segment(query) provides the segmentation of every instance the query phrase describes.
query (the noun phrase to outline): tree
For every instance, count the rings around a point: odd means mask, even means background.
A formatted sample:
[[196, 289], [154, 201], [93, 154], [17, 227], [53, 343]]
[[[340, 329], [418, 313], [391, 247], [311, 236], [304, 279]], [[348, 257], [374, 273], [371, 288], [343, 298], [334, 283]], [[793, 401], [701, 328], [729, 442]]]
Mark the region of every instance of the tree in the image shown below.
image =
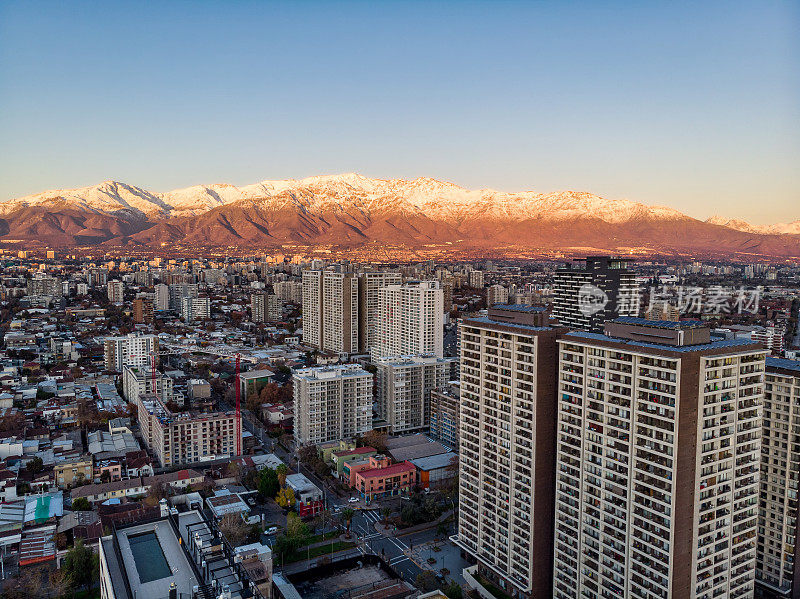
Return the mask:
[[381, 514], [383, 517], [385, 528], [388, 528], [389, 522], [389, 517], [391, 514], [392, 510], [388, 506], [381, 508]]
[[258, 491], [262, 498], [273, 497], [278, 493], [280, 487], [277, 475], [275, 470], [270, 468], [264, 468], [261, 472], [258, 483]]
[[344, 508], [340, 514], [340, 519], [345, 523], [346, 527], [346, 537], [350, 538], [350, 529], [353, 518], [355, 514], [354, 510], [350, 508]]
[[286, 479], [288, 471], [286, 464], [282, 463], [277, 466], [275, 470], [278, 480], [279, 484], [281, 488], [285, 488], [286, 484]]
[[70, 588], [75, 589], [83, 587], [88, 588], [99, 576], [99, 561], [98, 556], [79, 539], [76, 542], [74, 548], [68, 551], [65, 557], [62, 568], [65, 576], [69, 583]]
[[[52, 571], [49, 576], [49, 583], [51, 591], [54, 597], [64, 597], [69, 589], [69, 580], [66, 576], [63, 569]], [[36, 596], [34, 594], [30, 596]]]
[[436, 576], [429, 570], [425, 570], [417, 575], [415, 582], [415, 586], [420, 590], [424, 592], [429, 592], [435, 590], [437, 586]]
[[289, 513], [287, 517], [286, 529], [285, 533], [288, 537], [302, 541], [306, 540], [308, 536], [308, 527], [302, 520], [298, 514], [294, 513]]
[[87, 498], [83, 497], [79, 497], [72, 501], [72, 509], [75, 511], [91, 511], [92, 507], [90, 503]]
[[243, 544], [247, 538], [249, 532], [248, 527], [242, 519], [239, 514], [225, 514], [220, 520], [218, 524], [218, 529], [233, 547], [237, 547]]
[[444, 588], [443, 593], [450, 599], [463, 599], [463, 589], [456, 581], [452, 581], [448, 586]]
[[152, 483], [144, 500], [145, 505], [154, 506], [158, 505], [160, 501], [166, 497], [167, 493], [166, 487], [161, 483]]
[[363, 434], [361, 438], [362, 445], [375, 448], [380, 453], [384, 453], [387, 448], [387, 443], [388, 437], [385, 433], [374, 430], [370, 430]]
[[284, 488], [279, 490], [275, 498], [276, 503], [281, 507], [287, 509], [293, 507], [295, 504], [295, 495], [293, 489], [289, 488]]
[[42, 458], [36, 456], [30, 460], [26, 465], [26, 469], [30, 472], [34, 474], [40, 473], [44, 468], [44, 466]]
[[110, 471], [106, 470], [103, 470], [100, 477], [101, 482], [106, 483], [111, 481], [111, 476]]

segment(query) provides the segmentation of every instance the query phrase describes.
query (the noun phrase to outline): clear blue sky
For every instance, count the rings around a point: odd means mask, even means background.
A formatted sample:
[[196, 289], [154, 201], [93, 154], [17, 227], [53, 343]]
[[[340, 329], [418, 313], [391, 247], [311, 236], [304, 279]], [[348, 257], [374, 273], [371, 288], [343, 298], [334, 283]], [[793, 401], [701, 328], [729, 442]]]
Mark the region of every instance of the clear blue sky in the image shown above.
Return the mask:
[[702, 219], [716, 212], [760, 223], [800, 219], [800, 3], [794, 2], [334, 2], [39, 2], [6, 0], [0, 3], [0, 200], [52, 188], [84, 186], [113, 178], [158, 191], [213, 181], [246, 184], [261, 180], [353, 171], [380, 178], [429, 176], [471, 187], [542, 191], [574, 189], [672, 206]]

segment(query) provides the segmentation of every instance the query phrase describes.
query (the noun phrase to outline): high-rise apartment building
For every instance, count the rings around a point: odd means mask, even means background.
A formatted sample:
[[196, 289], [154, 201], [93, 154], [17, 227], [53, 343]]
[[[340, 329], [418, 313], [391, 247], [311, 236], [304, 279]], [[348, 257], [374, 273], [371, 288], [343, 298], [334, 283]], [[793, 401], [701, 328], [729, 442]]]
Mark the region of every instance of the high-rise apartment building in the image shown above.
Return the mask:
[[124, 300], [124, 285], [122, 281], [116, 280], [112, 280], [107, 283], [107, 293], [108, 301], [113, 304], [122, 304]]
[[251, 296], [251, 321], [257, 323], [262, 323], [267, 321], [266, 294], [264, 293], [253, 293]]
[[[165, 375], [156, 370], [154, 377], [150, 366], [126, 366], [123, 371], [122, 381], [123, 385], [123, 397], [130, 403], [135, 403], [140, 396], [148, 394], [155, 395], [165, 403], [175, 400], [174, 386], [172, 378]], [[182, 395], [178, 403], [184, 403]]]
[[151, 353], [158, 354], [158, 337], [154, 335], [143, 335], [132, 333], [125, 336], [106, 338], [104, 342], [105, 350], [105, 370], [122, 372], [125, 366], [135, 366], [139, 367], [151, 365]]
[[359, 352], [359, 320], [358, 279], [356, 275], [352, 273], [332, 271], [323, 271], [322, 350], [337, 353], [354, 354]]
[[166, 468], [199, 462], [232, 457], [236, 455], [237, 444], [236, 439], [237, 432], [235, 412], [213, 412], [207, 413], [185, 412], [172, 412], [158, 396], [144, 394], [137, 399], [138, 419], [142, 436], [148, 448], [155, 454], [162, 466]]
[[639, 316], [639, 292], [634, 272], [627, 268], [628, 260], [605, 257], [587, 257], [581, 269], [563, 269], [556, 271], [554, 278], [554, 299], [552, 315], [563, 325], [571, 328], [598, 332], [602, 332], [604, 323], [619, 316]]
[[410, 281], [400, 285], [389, 285], [379, 289], [380, 304], [376, 343], [371, 349], [371, 355], [374, 361], [380, 358], [428, 354], [443, 358], [443, 293], [437, 281]]
[[798, 495], [800, 484], [800, 361], [767, 357], [766, 364], [761, 462], [760, 500], [756, 573], [756, 583], [763, 596], [795, 599], [800, 597], [800, 548], [797, 541], [798, 533]]
[[48, 276], [42, 273], [36, 273], [33, 277], [27, 284], [27, 294], [31, 296], [41, 296], [58, 297], [62, 296], [63, 289], [61, 280], [59, 278]]
[[606, 323], [603, 334], [573, 330], [559, 338], [554, 583], [552, 596], [558, 599], [614, 597], [627, 598], [699, 599], [752, 597], [754, 590], [765, 351], [750, 340], [712, 338], [709, 327], [701, 321], [671, 322], [625, 317]]
[[155, 292], [154, 294], [155, 310], [162, 311], [169, 310], [170, 306], [170, 301], [169, 286], [160, 282], [154, 287]]
[[323, 339], [323, 308], [324, 304], [323, 287], [323, 272], [319, 270], [303, 270], [302, 275], [302, 337], [304, 343], [322, 349]]
[[360, 352], [369, 352], [377, 341], [378, 322], [380, 317], [380, 289], [389, 285], [396, 285], [402, 282], [400, 274], [395, 272], [370, 271], [359, 274], [359, 306], [360, 310], [359, 331], [359, 340]]
[[458, 545], [477, 560], [479, 573], [512, 596], [542, 599], [552, 596], [553, 515], [556, 394], [555, 367], [557, 360], [556, 338], [563, 330], [549, 326], [547, 314], [542, 308], [503, 306], [489, 309], [488, 316], [465, 319], [461, 324], [460, 450]]
[[153, 323], [154, 319], [154, 302], [152, 297], [144, 296], [140, 296], [135, 299], [132, 306], [133, 310], [133, 322], [139, 324], [146, 324]]
[[379, 415], [387, 421], [392, 434], [400, 434], [424, 429], [430, 427], [430, 394], [432, 390], [443, 388], [450, 378], [450, 365], [456, 359], [418, 355], [393, 358], [384, 358], [375, 361], [377, 386], [377, 403]]
[[261, 293], [255, 293], [251, 295], [251, 320], [254, 322], [273, 322], [281, 320], [282, 316], [282, 301], [277, 295]]
[[506, 304], [509, 300], [509, 289], [499, 284], [488, 286], [487, 291], [487, 306], [492, 306], [498, 304]]
[[479, 289], [484, 287], [484, 275], [483, 271], [479, 270], [471, 270], [468, 274], [468, 283], [470, 287]]
[[336, 366], [299, 369], [293, 375], [295, 421], [294, 425], [295, 439], [298, 445], [315, 444], [338, 440], [354, 438], [372, 429], [372, 398], [373, 375], [354, 363]]
[[303, 293], [302, 294], [303, 286], [301, 281], [280, 281], [274, 283], [273, 286], [274, 293], [283, 301], [297, 303], [302, 303]]
[[210, 297], [199, 297], [183, 296], [180, 302], [180, 316], [188, 323], [198, 320], [209, 319], [211, 315], [210, 302]]

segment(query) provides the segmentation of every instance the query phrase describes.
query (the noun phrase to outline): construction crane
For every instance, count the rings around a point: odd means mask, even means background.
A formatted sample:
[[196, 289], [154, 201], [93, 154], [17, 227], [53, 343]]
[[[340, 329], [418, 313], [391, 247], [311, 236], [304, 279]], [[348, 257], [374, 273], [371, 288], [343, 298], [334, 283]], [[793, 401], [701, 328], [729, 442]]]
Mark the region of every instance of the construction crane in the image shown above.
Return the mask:
[[236, 422], [236, 456], [242, 456], [241, 445], [241, 437], [242, 433], [241, 428], [241, 408], [240, 403], [241, 399], [240, 397], [241, 393], [240, 376], [240, 354], [236, 353], [235, 374], [236, 398], [235, 410], [236, 412], [235, 416]]

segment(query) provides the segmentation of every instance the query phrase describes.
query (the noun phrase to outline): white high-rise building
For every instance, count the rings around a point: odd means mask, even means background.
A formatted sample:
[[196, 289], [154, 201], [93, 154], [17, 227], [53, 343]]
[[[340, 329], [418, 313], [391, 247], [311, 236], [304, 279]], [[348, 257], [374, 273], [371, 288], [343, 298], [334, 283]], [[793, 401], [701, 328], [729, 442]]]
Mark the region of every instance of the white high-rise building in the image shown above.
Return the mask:
[[352, 354], [359, 352], [359, 327], [358, 279], [354, 274], [332, 271], [324, 271], [323, 278], [323, 302], [322, 349], [329, 352]]
[[112, 280], [107, 283], [107, 296], [110, 303], [115, 304], [122, 304], [124, 300], [124, 285], [122, 281], [116, 280]]
[[432, 390], [443, 388], [450, 378], [450, 367], [455, 358], [438, 358], [434, 356], [407, 356], [396, 358], [385, 358], [376, 361], [377, 395], [378, 414], [388, 422], [391, 434], [400, 434], [430, 427], [430, 394]]
[[360, 320], [359, 324], [360, 346], [360, 352], [369, 352], [377, 341], [378, 322], [380, 317], [380, 289], [389, 285], [401, 284], [402, 278], [398, 272], [369, 271], [359, 274], [359, 298]]
[[132, 333], [125, 336], [106, 338], [104, 344], [105, 348], [105, 369], [120, 372], [127, 366], [145, 367], [151, 365], [151, 354], [158, 354], [158, 337], [154, 335], [143, 335]]
[[487, 288], [487, 306], [492, 306], [498, 304], [507, 304], [509, 300], [509, 288], [496, 284]]
[[322, 349], [323, 337], [323, 272], [319, 270], [303, 270], [302, 275], [302, 321], [303, 343]]
[[544, 599], [552, 596], [552, 572], [555, 430], [557, 335], [565, 330], [550, 327], [544, 308], [504, 306], [489, 309], [487, 317], [465, 319], [460, 325], [462, 342], [461, 357], [459, 460], [459, 511], [457, 544], [476, 559], [478, 573], [513, 597]]
[[766, 365], [761, 464], [759, 527], [756, 568], [756, 582], [766, 596], [794, 598], [800, 595], [800, 564], [797, 559], [798, 545], [798, 494], [800, 490], [800, 361], [767, 357]]
[[294, 371], [293, 378], [295, 420], [294, 429], [297, 445], [316, 444], [344, 439], [352, 439], [372, 429], [373, 375], [354, 363], [336, 366], [307, 368]]
[[210, 319], [210, 297], [197, 297], [183, 296], [180, 301], [180, 316], [188, 323], [197, 320], [206, 319]]
[[281, 300], [296, 303], [302, 303], [303, 294], [302, 292], [303, 286], [301, 281], [281, 281], [273, 283], [273, 288], [274, 292]]
[[654, 598], [735, 599], [754, 596], [765, 351], [747, 339], [713, 339], [707, 325], [699, 321], [669, 323], [628, 317], [607, 322], [603, 334], [577, 331], [564, 334], [559, 340], [557, 433], [553, 597], [560, 599], [615, 597], [623, 598]]
[[401, 285], [389, 285], [379, 289], [380, 303], [376, 342], [370, 351], [373, 361], [380, 358], [427, 354], [443, 358], [443, 293], [437, 281], [411, 281]]
[[168, 310], [170, 306], [169, 303], [169, 286], [160, 282], [159, 284], [155, 285], [155, 309], [159, 311]]

